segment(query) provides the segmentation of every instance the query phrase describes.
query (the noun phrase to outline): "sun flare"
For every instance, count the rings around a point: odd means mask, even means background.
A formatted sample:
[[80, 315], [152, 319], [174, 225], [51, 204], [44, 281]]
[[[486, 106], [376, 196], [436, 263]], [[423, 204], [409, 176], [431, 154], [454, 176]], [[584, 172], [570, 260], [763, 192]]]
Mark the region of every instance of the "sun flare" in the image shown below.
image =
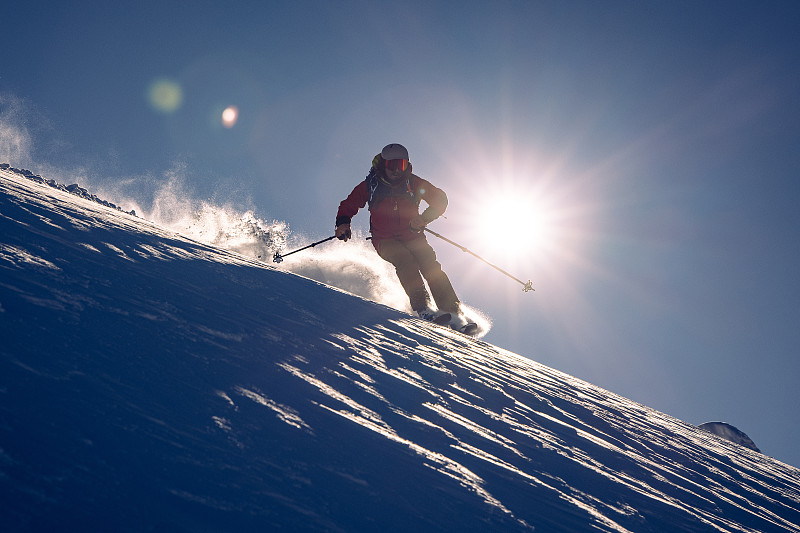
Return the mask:
[[494, 194], [483, 203], [482, 212], [476, 233], [478, 245], [482, 250], [508, 258], [518, 258], [546, 248], [551, 241], [553, 229], [547, 211], [532, 198], [509, 192]]

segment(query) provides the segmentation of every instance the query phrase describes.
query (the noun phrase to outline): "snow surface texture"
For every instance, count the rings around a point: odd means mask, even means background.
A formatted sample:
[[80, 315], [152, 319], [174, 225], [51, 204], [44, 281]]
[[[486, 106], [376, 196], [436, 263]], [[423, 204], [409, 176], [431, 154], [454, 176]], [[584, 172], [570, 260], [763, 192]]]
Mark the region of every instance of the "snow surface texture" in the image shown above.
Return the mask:
[[773, 532], [800, 531], [800, 470], [515, 354], [247, 257], [192, 240], [130, 215], [0, 169], [0, 517], [2, 531], [488, 531]]

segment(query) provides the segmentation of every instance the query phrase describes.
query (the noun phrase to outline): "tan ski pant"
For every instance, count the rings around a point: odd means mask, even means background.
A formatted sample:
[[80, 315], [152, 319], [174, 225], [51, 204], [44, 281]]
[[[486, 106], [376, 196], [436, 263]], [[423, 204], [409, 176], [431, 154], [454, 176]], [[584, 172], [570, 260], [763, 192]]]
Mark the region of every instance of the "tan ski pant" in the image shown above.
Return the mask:
[[434, 300], [439, 310], [457, 314], [460, 309], [460, 304], [450, 281], [448, 277], [437, 260], [435, 252], [423, 235], [422, 237], [408, 241], [402, 241], [390, 239], [382, 239], [377, 247], [380, 257], [394, 265], [399, 280], [409, 298], [412, 309], [417, 312], [430, 305], [430, 298], [423, 282], [423, 277], [427, 282]]

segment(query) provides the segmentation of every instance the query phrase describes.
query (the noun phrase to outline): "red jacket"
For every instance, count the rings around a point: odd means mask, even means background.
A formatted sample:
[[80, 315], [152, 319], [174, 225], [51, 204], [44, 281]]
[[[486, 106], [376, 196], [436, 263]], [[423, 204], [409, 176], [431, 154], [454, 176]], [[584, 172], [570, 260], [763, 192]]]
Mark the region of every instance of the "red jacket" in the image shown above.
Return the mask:
[[384, 239], [410, 240], [421, 237], [424, 233], [411, 231], [410, 220], [419, 214], [419, 201], [424, 200], [428, 205], [422, 215], [429, 223], [443, 214], [447, 206], [446, 193], [426, 180], [410, 173], [408, 180], [404, 178], [393, 184], [380, 177], [377, 191], [371, 191], [367, 180], [360, 182], [345, 200], [341, 202], [337, 214], [336, 225], [350, 222], [353, 216], [370, 201], [370, 196], [378, 193], [378, 198], [373, 197], [373, 201], [370, 207], [370, 231], [373, 237], [373, 244], [377, 246], [379, 240]]

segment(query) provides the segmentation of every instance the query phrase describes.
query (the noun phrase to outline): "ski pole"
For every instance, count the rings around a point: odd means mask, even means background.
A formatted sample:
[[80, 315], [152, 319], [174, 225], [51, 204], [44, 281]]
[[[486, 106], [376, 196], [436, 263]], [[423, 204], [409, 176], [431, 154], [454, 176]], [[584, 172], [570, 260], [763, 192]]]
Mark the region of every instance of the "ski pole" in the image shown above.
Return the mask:
[[424, 230], [445, 241], [455, 246], [463, 251], [472, 255], [503, 274], [523, 285], [523, 292], [534, 291], [531, 280], [524, 282], [476, 254], [465, 247], [425, 227]]
[[335, 235], [325, 239], [315, 242], [306, 246], [282, 255], [280, 252], [275, 252], [273, 258], [273, 262], [278, 263], [282, 262], [284, 257], [304, 250], [318, 245], [336, 238]]

